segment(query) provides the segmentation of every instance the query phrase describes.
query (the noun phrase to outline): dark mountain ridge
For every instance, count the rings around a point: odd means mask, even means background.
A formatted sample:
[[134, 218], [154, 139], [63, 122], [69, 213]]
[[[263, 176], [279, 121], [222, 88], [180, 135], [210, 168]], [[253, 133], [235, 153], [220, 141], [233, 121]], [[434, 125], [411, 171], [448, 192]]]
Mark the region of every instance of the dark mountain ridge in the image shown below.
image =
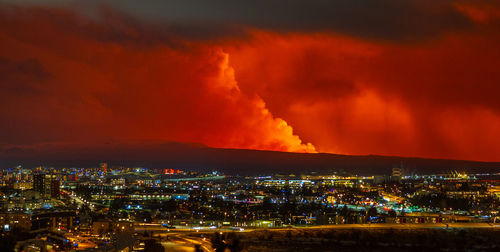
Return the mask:
[[233, 175], [265, 175], [277, 173], [289, 174], [294, 173], [307, 173], [311, 172], [326, 173], [334, 171], [362, 175], [374, 175], [391, 174], [393, 167], [403, 167], [407, 173], [426, 174], [448, 173], [452, 171], [475, 173], [493, 173], [500, 172], [500, 162], [482, 162], [472, 161], [389, 156], [367, 155], [345, 155], [321, 153], [296, 153], [239, 149], [232, 149], [212, 148], [198, 144], [150, 141], [146, 142], [107, 143], [99, 145], [58, 145], [50, 144], [33, 147], [6, 147], [0, 148], [0, 164], [3, 168], [21, 164], [27, 168], [39, 166], [68, 167], [95, 167], [101, 162], [107, 162], [112, 166], [121, 166], [159, 168], [171, 168], [187, 170], [206, 171], [216, 170]]

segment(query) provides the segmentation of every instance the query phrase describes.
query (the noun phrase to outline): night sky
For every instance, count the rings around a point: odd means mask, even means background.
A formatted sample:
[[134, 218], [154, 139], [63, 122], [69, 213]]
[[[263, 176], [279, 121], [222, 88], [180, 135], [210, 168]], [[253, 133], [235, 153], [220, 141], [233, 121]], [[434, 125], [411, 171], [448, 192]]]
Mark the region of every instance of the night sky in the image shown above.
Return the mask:
[[165, 141], [199, 143], [210, 147], [305, 152], [319, 152], [360, 155], [370, 154], [495, 161], [500, 161], [500, 1], [394, 0], [334, 0], [172, 1], [22, 1], [0, 1], [0, 151], [54, 144], [85, 146], [113, 141]]

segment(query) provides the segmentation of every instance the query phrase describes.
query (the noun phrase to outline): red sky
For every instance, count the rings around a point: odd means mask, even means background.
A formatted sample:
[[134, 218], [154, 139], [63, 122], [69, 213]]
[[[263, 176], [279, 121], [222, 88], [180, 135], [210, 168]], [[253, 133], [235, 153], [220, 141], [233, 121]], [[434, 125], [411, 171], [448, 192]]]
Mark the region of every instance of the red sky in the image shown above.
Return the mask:
[[427, 36], [396, 38], [371, 37], [333, 29], [293, 30], [244, 24], [239, 32], [213, 36], [189, 36], [150, 22], [140, 22], [135, 18], [110, 11], [98, 19], [76, 12], [72, 8], [5, 5], [1, 7], [0, 26], [0, 145], [4, 147], [45, 143], [99, 143], [111, 140], [127, 140], [148, 139], [202, 143], [212, 147], [257, 149], [299, 152], [324, 152], [350, 154], [377, 154], [494, 161], [500, 161], [500, 57], [499, 8], [467, 1], [460, 1], [449, 6], [470, 23], [467, 29], [444, 29]]

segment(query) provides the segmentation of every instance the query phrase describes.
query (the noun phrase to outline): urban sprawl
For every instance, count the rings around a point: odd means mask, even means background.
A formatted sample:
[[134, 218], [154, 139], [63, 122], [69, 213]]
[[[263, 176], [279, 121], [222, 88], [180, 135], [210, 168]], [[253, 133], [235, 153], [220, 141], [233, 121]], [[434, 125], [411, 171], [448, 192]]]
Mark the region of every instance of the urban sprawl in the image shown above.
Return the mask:
[[398, 226], [423, 226], [447, 228], [459, 225], [494, 226], [499, 222], [498, 211], [500, 207], [500, 174], [469, 174], [452, 170], [447, 173], [422, 175], [407, 172], [404, 168], [392, 168], [392, 174], [367, 176], [359, 176], [343, 172], [292, 174], [277, 174], [265, 176], [229, 176], [216, 171], [206, 172], [192, 172], [175, 169], [129, 168], [102, 163], [93, 168], [59, 168], [41, 167], [29, 169], [18, 166], [0, 170], [0, 228], [3, 242], [17, 251], [84, 250], [100, 249], [104, 251], [131, 251], [144, 250], [156, 246], [190, 246], [199, 251], [219, 251], [217, 243], [230, 249], [224, 238], [224, 234], [265, 230], [286, 230], [328, 227], [357, 226], [367, 227]]

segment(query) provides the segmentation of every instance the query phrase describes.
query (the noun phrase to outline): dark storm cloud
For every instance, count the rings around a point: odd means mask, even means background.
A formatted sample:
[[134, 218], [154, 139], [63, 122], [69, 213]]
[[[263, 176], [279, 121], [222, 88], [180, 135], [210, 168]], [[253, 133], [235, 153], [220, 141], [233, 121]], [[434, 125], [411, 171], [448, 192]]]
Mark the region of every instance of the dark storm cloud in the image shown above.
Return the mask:
[[[9, 95], [18, 95], [22, 94], [25, 95], [39, 92], [42, 88], [40, 83], [50, 77], [50, 75], [37, 59], [30, 59], [19, 62], [0, 57], [0, 90], [1, 90]], [[1, 98], [4, 95], [0, 95]]]
[[[300, 0], [269, 0], [237, 1], [221, 0], [203, 1], [191, 0], [175, 1], [171, 0], [139, 1], [110, 0], [104, 1], [49, 1], [28, 1], [23, 3], [41, 6], [49, 6], [70, 7], [99, 19], [105, 19], [112, 11], [133, 17], [138, 20], [160, 24], [163, 29], [191, 38], [212, 38], [227, 35], [242, 34], [245, 27], [275, 30], [285, 32], [318, 32], [329, 31], [367, 38], [398, 40], [411, 40], [431, 37], [446, 31], [468, 29], [472, 27], [472, 21], [454, 7], [454, 1], [445, 0], [441, 1], [421, 0], [313, 0], [306, 1]], [[3, 1], [17, 3], [17, 1]], [[107, 10], [103, 16], [103, 9]]]
[[195, 23], [212, 22], [226, 25], [231, 24], [239, 24], [266, 29], [272, 29], [286, 31], [322, 31], [329, 30], [364, 37], [396, 39], [429, 36], [440, 32], [444, 30], [465, 28], [469, 25], [469, 21], [456, 11], [448, 1], [432, 1], [424, 0], [412, 1], [390, 0], [339, 0], [335, 1], [321, 0], [304, 1], [300, 0], [291, 0], [285, 1], [277, 0], [235, 1], [220, 0], [208, 1], [200, 1], [189, 0], [185, 1], [154, 1], [149, 5], [126, 1], [108, 1], [109, 4], [129, 13], [133, 13], [144, 18], [179, 23]]

